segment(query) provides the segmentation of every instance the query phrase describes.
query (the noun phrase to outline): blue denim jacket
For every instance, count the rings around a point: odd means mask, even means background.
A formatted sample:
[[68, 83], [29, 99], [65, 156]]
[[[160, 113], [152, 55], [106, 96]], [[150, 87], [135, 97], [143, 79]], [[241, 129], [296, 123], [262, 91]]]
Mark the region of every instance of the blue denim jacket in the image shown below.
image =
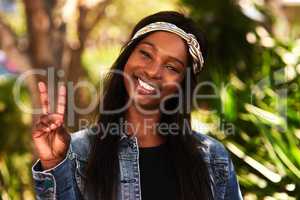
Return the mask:
[[[71, 134], [71, 143], [66, 158], [54, 168], [42, 171], [39, 159], [34, 165], [32, 170], [36, 195], [37, 199], [64, 199], [68, 200], [83, 199], [87, 198], [83, 195], [83, 181], [85, 177], [84, 171], [87, 162], [90, 146], [90, 141], [88, 137], [89, 129], [85, 129]], [[211, 137], [194, 132], [194, 136], [205, 145], [199, 148], [199, 152], [203, 155], [204, 159], [207, 164], [210, 177], [214, 200], [241, 200], [242, 198], [239, 186], [233, 165], [228, 153], [223, 146], [223, 145]], [[120, 166], [120, 172], [117, 196], [119, 200], [141, 200], [141, 192], [139, 172], [139, 151], [136, 137], [131, 137], [123, 136], [120, 140], [119, 162]]]

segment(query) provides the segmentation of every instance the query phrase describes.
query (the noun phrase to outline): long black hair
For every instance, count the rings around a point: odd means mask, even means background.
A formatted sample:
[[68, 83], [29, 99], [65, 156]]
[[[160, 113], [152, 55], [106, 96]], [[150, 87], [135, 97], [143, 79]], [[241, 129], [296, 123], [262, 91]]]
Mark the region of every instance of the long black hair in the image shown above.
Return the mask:
[[[182, 82], [181, 86], [183, 90], [182, 104], [182, 110], [172, 114], [161, 113], [161, 118], [160, 122], [169, 123], [175, 123], [179, 125], [179, 129], [178, 134], [167, 135], [166, 142], [169, 154], [176, 172], [177, 186], [177, 195], [179, 200], [210, 200], [211, 194], [208, 170], [198, 148], [201, 144], [191, 135], [190, 110], [187, 105], [191, 105], [192, 99], [187, 98], [187, 87], [191, 86], [190, 91], [195, 88], [196, 78], [190, 69], [186, 73], [190, 73], [191, 79], [185, 78]], [[104, 133], [100, 131], [106, 129], [98, 129], [97, 133], [92, 140], [92, 146], [88, 162], [87, 170], [86, 189], [88, 196], [92, 195], [95, 199], [108, 200], [116, 199], [118, 178], [119, 174], [119, 163], [118, 156], [120, 136], [115, 134], [109, 134], [103, 137]], [[121, 74], [113, 73], [114, 70], [118, 70], [123, 71], [125, 65], [132, 52], [141, 39], [147, 36], [146, 35], [136, 39], [128, 45], [125, 44], [124, 48], [112, 67], [106, 78], [106, 81], [103, 98], [100, 102], [101, 107], [105, 110], [114, 110], [122, 108], [127, 104], [128, 96], [124, 84], [124, 78]], [[205, 39], [192, 20], [177, 12], [173, 11], [164, 11], [149, 16], [141, 20], [134, 28], [131, 37], [141, 28], [151, 23], [160, 21], [172, 23], [189, 33], [194, 34], [201, 46], [201, 50], [205, 59], [207, 53]], [[108, 127], [110, 123], [117, 123], [124, 117], [125, 111], [120, 111], [119, 113], [111, 114], [99, 113], [97, 123], [103, 127]], [[180, 99], [176, 98], [172, 98], [166, 102], [165, 109], [171, 109], [178, 105]], [[189, 68], [191, 69], [191, 57], [189, 56]]]

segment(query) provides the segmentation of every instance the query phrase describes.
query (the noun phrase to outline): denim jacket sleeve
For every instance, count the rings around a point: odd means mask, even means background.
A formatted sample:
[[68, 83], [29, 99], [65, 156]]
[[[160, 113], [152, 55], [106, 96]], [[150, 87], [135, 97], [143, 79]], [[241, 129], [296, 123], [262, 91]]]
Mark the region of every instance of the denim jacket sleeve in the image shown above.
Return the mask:
[[224, 200], [239, 200], [243, 199], [242, 196], [238, 182], [234, 168], [233, 164], [230, 158], [229, 159], [229, 168], [228, 166], [229, 171], [228, 180], [226, 188], [226, 192], [225, 195]]
[[[34, 184], [34, 188], [36, 193], [36, 198], [45, 200], [64, 199], [73, 200], [82, 199], [80, 187], [81, 183], [81, 177], [79, 180], [78, 177], [79, 169], [81, 164], [81, 160], [86, 161], [86, 156], [84, 160], [81, 155], [76, 153], [76, 148], [80, 148], [81, 152], [85, 152], [83, 151], [86, 141], [79, 140], [75, 139], [79, 136], [79, 138], [81, 134], [79, 130], [75, 135], [71, 134], [71, 143], [68, 150], [67, 154], [64, 160], [56, 166], [50, 169], [46, 170], [42, 170], [40, 159], [35, 163], [32, 168], [32, 172]], [[82, 134], [84, 134], [83, 130]]]
[[193, 135], [200, 141], [201, 145], [199, 148], [202, 155], [204, 159], [207, 164], [210, 177], [214, 200], [243, 200], [241, 193], [236, 174], [232, 161], [228, 152], [225, 148], [220, 142], [213, 138], [206, 135], [201, 134], [197, 132]]

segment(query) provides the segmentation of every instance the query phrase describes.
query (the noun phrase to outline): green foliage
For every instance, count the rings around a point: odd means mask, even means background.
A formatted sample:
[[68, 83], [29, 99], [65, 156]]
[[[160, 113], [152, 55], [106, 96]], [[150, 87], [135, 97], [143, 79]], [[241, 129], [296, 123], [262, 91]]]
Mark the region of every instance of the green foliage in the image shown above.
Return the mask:
[[[271, 33], [267, 27], [273, 26], [268, 19], [273, 18], [266, 7], [260, 7], [260, 12], [266, 17], [264, 22], [258, 22], [245, 16], [241, 8], [237, 5], [237, 1], [226, 0], [222, 1], [215, 0], [205, 1], [183, 0], [181, 1], [191, 9], [191, 16], [196, 20], [200, 27], [206, 34], [210, 51], [205, 70], [202, 74], [200, 80], [211, 80], [219, 89], [216, 93], [220, 98], [214, 101], [210, 101], [206, 108], [215, 108], [217, 112], [208, 111], [203, 109], [195, 113], [198, 123], [203, 123], [209, 133], [223, 141], [234, 156], [234, 161], [238, 174], [244, 197], [248, 199], [263, 199], [267, 197], [271, 199], [299, 199], [300, 179], [300, 160], [299, 141], [300, 137], [299, 130], [300, 119], [299, 110], [299, 70], [300, 41], [292, 38], [288, 41], [283, 41]], [[228, 132], [226, 124], [231, 124], [236, 132]]]
[[[31, 116], [20, 111], [14, 100], [13, 89], [15, 81], [15, 78], [8, 75], [0, 75], [0, 119], [1, 123], [0, 146], [0, 199], [25, 199], [33, 199], [32, 183], [31, 178], [31, 167], [33, 157], [31, 151], [31, 139], [29, 127], [31, 120]], [[29, 95], [25, 88], [22, 86], [20, 94], [21, 103], [30, 107]]]

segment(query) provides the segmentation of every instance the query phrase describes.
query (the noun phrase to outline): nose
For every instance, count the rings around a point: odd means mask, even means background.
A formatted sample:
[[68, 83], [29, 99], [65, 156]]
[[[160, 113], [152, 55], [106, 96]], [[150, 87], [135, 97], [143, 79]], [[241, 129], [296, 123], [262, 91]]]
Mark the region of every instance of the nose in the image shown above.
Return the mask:
[[157, 61], [156, 62], [152, 62], [148, 67], [146, 67], [145, 71], [149, 78], [154, 79], [161, 79], [162, 75], [162, 72], [161, 63]]

